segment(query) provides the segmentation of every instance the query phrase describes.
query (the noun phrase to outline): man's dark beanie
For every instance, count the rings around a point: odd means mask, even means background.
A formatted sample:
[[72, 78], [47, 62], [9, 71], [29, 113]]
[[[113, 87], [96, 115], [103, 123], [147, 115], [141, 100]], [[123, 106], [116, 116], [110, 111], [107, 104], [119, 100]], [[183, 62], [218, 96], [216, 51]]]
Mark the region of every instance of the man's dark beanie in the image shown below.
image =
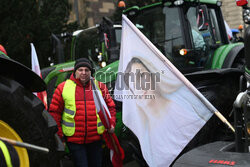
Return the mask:
[[74, 67], [74, 74], [76, 70], [81, 67], [85, 67], [89, 68], [92, 73], [93, 69], [91, 62], [87, 59], [85, 58], [80, 58], [76, 60]]

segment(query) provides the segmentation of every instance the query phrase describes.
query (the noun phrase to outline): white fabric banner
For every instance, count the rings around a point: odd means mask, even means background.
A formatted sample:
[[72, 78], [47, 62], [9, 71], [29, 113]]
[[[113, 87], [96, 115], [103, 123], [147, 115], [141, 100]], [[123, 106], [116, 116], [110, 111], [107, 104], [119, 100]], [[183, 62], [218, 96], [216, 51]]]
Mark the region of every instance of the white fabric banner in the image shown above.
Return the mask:
[[[212, 115], [211, 109], [213, 107], [201, 94], [171, 63], [128, 19], [125, 15], [123, 15], [122, 28], [122, 37], [119, 68], [117, 76], [116, 90], [121, 92], [118, 97], [123, 100], [123, 123], [132, 130], [134, 134], [138, 137], [141, 147], [143, 156], [150, 167], [162, 166], [163, 167], [169, 166], [188, 143], [208, 120]], [[202, 103], [201, 99], [209, 104], [207, 106]], [[206, 106], [210, 108], [209, 110]]]
[[[33, 43], [30, 43], [31, 47], [31, 63], [32, 71], [36, 73], [38, 76], [42, 78], [40, 67], [36, 51], [34, 46]], [[47, 102], [47, 94], [46, 90], [42, 92], [33, 92], [33, 94], [34, 94], [42, 101], [44, 105], [46, 110], [47, 110], [48, 107]]]
[[41, 73], [38, 59], [35, 48], [33, 44], [34, 43], [29, 44], [31, 45], [31, 59], [32, 71], [33, 71], [38, 75], [40, 76], [38, 77], [41, 77]]
[[224, 21], [225, 25], [226, 31], [230, 39], [233, 37], [232, 31], [226, 21]]
[[[31, 67], [32, 71], [36, 73], [38, 75], [40, 76], [38, 77], [41, 77], [41, 73], [39, 64], [37, 54], [34, 46], [33, 43], [30, 43], [31, 47]], [[37, 93], [36, 92], [32, 93], [35, 94], [37, 97]]]

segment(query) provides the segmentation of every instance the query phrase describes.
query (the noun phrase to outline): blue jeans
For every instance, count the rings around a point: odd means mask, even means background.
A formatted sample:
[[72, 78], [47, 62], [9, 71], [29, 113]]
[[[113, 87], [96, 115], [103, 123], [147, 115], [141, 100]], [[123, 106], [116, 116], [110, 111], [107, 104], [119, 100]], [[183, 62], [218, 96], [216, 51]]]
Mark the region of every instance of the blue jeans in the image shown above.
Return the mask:
[[95, 142], [87, 144], [83, 144], [67, 143], [69, 150], [72, 155], [73, 160], [76, 167], [101, 167], [102, 165], [102, 141], [99, 141]]

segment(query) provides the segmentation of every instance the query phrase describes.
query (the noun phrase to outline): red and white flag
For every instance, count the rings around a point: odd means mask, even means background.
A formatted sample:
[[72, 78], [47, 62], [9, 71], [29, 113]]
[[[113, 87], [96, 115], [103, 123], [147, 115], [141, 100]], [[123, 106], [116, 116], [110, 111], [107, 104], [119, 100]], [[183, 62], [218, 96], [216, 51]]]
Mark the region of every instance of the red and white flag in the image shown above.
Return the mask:
[[[115, 167], [120, 167], [122, 166], [122, 162], [124, 158], [124, 152], [122, 148], [119, 143], [117, 136], [116, 137], [115, 133], [110, 133], [106, 130], [105, 130], [103, 134], [103, 137], [107, 145], [107, 146], [110, 150], [110, 152], [112, 164]], [[93, 95], [95, 104], [97, 111], [102, 123], [106, 129], [109, 129], [110, 129], [111, 125], [110, 121], [111, 119], [111, 115], [109, 110], [100, 92], [94, 82], [94, 80], [95, 79], [91, 78], [91, 82], [93, 90]]]
[[232, 31], [226, 21], [224, 21], [226, 30], [229, 40], [231, 40], [233, 36]]
[[[31, 59], [32, 71], [33, 71], [42, 78], [39, 64], [35, 48], [32, 42], [31, 45]], [[42, 91], [44, 92], [40, 92], [34, 93], [43, 103], [45, 107], [46, 111], [47, 109], [47, 95], [46, 91]]]

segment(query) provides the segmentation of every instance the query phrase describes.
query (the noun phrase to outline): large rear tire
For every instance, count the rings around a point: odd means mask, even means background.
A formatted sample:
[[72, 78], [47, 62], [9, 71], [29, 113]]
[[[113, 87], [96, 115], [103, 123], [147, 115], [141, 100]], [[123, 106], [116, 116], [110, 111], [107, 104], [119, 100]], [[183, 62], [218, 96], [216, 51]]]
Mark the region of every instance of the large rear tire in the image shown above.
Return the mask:
[[48, 154], [22, 148], [15, 147], [19, 155], [21, 167], [29, 167], [27, 166], [36, 167], [52, 167], [58, 166], [56, 150], [55, 135], [57, 128], [55, 124], [46, 110], [44, 110], [44, 106], [40, 100], [34, 95], [17, 82], [9, 79], [5, 77], [0, 76], [0, 130], [1, 128], [0, 136], [10, 138], [16, 140], [25, 142], [39, 146], [49, 148], [50, 152]]

